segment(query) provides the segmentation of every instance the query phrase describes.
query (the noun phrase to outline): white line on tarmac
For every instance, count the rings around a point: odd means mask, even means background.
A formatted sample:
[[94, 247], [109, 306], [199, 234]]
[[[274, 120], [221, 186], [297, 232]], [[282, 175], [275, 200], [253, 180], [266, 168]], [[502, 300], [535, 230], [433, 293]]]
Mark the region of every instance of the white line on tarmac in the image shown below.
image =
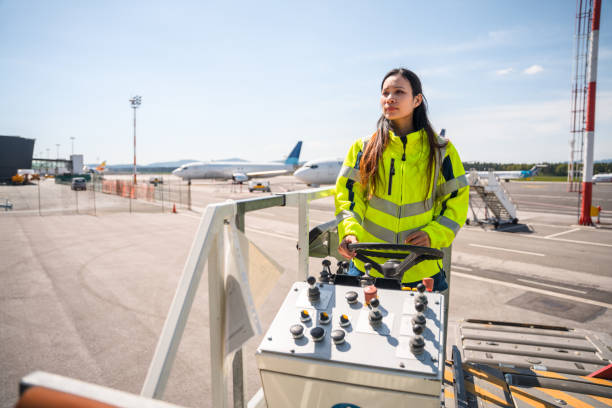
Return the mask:
[[455, 265], [452, 265], [451, 268], [453, 270], [457, 269], [458, 270], [469, 271], [467, 272], [473, 271], [473, 269], [466, 267], [459, 266]]
[[572, 243], [584, 244], [589, 245], [607, 247], [612, 247], [612, 244], [609, 244], [593, 242], [586, 241], [574, 240], [559, 238], [549, 238], [540, 236], [530, 235], [523, 235], [524, 237], [542, 239], [546, 239], [552, 241], [556, 241]]
[[580, 230], [580, 228], [576, 228], [569, 230], [553, 234], [543, 237], [549, 239], [555, 237], [565, 234]]
[[612, 308], [612, 304], [592, 300], [580, 297], [549, 291], [542, 289], [534, 288], [529, 286], [516, 284], [493, 279], [491, 279], [459, 272], [455, 272], [452, 276], [456, 276], [496, 284], [503, 286], [534, 292], [565, 299], [589, 304], [606, 308]]
[[588, 292], [580, 290], [565, 287], [563, 286], [559, 286], [535, 281], [531, 281], [527, 279], [517, 278], [517, 281], [521, 281], [536, 285], [546, 286], [548, 287], [561, 289], [578, 293], [585, 294]]
[[483, 248], [488, 249], [498, 250], [516, 253], [526, 254], [530, 255], [539, 256], [543, 257], [547, 255], [544, 254], [531, 252], [526, 251], [516, 250], [504, 248], [474, 244], [470, 243], [469, 245], [471, 246]]

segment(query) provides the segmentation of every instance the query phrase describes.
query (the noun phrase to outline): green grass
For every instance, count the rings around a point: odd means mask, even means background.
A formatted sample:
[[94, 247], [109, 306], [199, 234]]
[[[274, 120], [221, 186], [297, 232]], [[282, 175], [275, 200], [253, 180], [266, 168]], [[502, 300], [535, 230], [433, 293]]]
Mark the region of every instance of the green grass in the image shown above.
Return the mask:
[[512, 180], [515, 181], [538, 181], [559, 182], [566, 182], [567, 180], [567, 176], [534, 176], [536, 177], [531, 177], [526, 179], [522, 179]]

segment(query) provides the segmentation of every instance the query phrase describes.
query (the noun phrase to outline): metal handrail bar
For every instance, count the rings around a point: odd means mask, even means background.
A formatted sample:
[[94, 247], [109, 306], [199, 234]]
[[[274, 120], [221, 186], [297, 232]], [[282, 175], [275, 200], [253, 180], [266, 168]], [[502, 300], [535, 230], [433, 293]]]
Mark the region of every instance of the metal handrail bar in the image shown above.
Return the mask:
[[[219, 407], [227, 407], [227, 381], [224, 374], [223, 337], [223, 311], [225, 301], [224, 280], [224, 263], [222, 234], [224, 221], [235, 222], [237, 227], [244, 232], [244, 216], [246, 212], [277, 206], [285, 206], [298, 207], [298, 279], [304, 279], [308, 274], [308, 238], [309, 226], [308, 205], [310, 201], [333, 195], [334, 188], [319, 188], [274, 195], [266, 197], [212, 204], [206, 207], [203, 213], [166, 319], [155, 350], [141, 393], [145, 397], [161, 399], [181, 340], [205, 264], [208, 260], [209, 319], [211, 373], [218, 373], [211, 376], [212, 406]], [[235, 399], [234, 405], [245, 406], [245, 398], [246, 392], [243, 379], [243, 355], [240, 351], [237, 357], [242, 363], [234, 366], [234, 370], [238, 369], [239, 373], [234, 373], [234, 386], [238, 388], [238, 394], [234, 393]]]

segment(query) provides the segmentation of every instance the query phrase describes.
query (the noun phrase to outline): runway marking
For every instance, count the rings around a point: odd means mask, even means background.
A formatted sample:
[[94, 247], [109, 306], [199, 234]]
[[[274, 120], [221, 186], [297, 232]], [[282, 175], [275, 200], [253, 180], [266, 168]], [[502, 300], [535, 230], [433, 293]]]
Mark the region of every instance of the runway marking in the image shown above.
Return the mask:
[[456, 272], [452, 276], [456, 276], [480, 281], [518, 289], [539, 293], [551, 296], [589, 304], [602, 307], [609, 309], [612, 308], [612, 304], [592, 300], [581, 297], [574, 296], [531, 287], [526, 285], [521, 285], [503, 281], [467, 274]]
[[498, 250], [516, 253], [526, 254], [530, 255], [539, 256], [543, 257], [547, 255], [544, 254], [531, 252], [526, 251], [516, 250], [504, 248], [489, 246], [482, 245], [478, 244], [474, 244], [470, 243], [469, 245], [471, 246], [483, 248], [488, 249]]
[[547, 286], [547, 287], [556, 288], [583, 294], [584, 294], [588, 293], [585, 291], [574, 289], [569, 288], [562, 286], [555, 285], [534, 281], [526, 280], [528, 279], [517, 278], [517, 281], [521, 281], [536, 285]]
[[608, 244], [593, 242], [586, 241], [574, 240], [559, 238], [549, 238], [538, 236], [522, 235], [529, 238], [546, 239], [552, 241], [567, 242], [572, 243], [576, 243], [589, 245], [607, 247], [612, 247], [612, 244]]
[[473, 269], [465, 267], [455, 265], [451, 265], [451, 270], [458, 269], [458, 270], [469, 271], [473, 271]]
[[560, 232], [558, 233], [553, 234], [543, 237], [549, 239], [555, 237], [565, 234], [580, 230], [580, 228], [576, 228], [569, 230]]

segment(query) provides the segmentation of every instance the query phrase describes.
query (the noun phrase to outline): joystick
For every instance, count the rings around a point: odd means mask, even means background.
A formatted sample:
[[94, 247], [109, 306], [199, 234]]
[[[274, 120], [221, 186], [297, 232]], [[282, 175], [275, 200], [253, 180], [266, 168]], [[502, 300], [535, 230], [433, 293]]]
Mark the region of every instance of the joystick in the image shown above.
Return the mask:
[[426, 307], [428, 303], [428, 301], [427, 297], [424, 292], [425, 292], [426, 288], [424, 284], [423, 283], [419, 283], [416, 287], [419, 293], [415, 298], [415, 304], [418, 303], [422, 303]]
[[419, 302], [418, 301], [415, 305], [415, 309], [417, 313], [412, 319], [412, 323], [416, 325], [420, 325], [424, 327], [425, 327], [426, 323], [426, 321], [425, 317], [423, 313], [424, 312], [426, 308], [424, 304]]
[[345, 314], [342, 314], [340, 317], [339, 322], [340, 320], [340, 325], [341, 327], [345, 327], [349, 325], [350, 325], [350, 321], [349, 317]]
[[370, 271], [372, 267], [372, 263], [365, 263], [364, 267], [365, 269], [365, 273], [361, 278], [361, 286], [364, 287], [369, 286], [373, 284], [374, 280], [372, 276], [370, 276]]
[[320, 293], [319, 289], [316, 285], [316, 280], [317, 279], [312, 276], [307, 277], [307, 282], [309, 286], [308, 291], [308, 298], [311, 303], [315, 303], [319, 301], [320, 299]]
[[378, 308], [380, 304], [378, 299], [374, 297], [370, 302], [371, 309], [368, 316], [370, 324], [373, 327], [379, 327], [382, 322], [383, 315], [382, 314]]
[[416, 324], [412, 326], [413, 333], [416, 335], [410, 339], [410, 349], [414, 355], [418, 355], [423, 353], [425, 347], [425, 343], [422, 334], [424, 330], [423, 326]]
[[330, 267], [331, 263], [328, 259], [324, 259], [322, 262], [323, 269], [321, 270], [319, 280], [321, 282], [328, 282], [331, 278], [331, 272]]

